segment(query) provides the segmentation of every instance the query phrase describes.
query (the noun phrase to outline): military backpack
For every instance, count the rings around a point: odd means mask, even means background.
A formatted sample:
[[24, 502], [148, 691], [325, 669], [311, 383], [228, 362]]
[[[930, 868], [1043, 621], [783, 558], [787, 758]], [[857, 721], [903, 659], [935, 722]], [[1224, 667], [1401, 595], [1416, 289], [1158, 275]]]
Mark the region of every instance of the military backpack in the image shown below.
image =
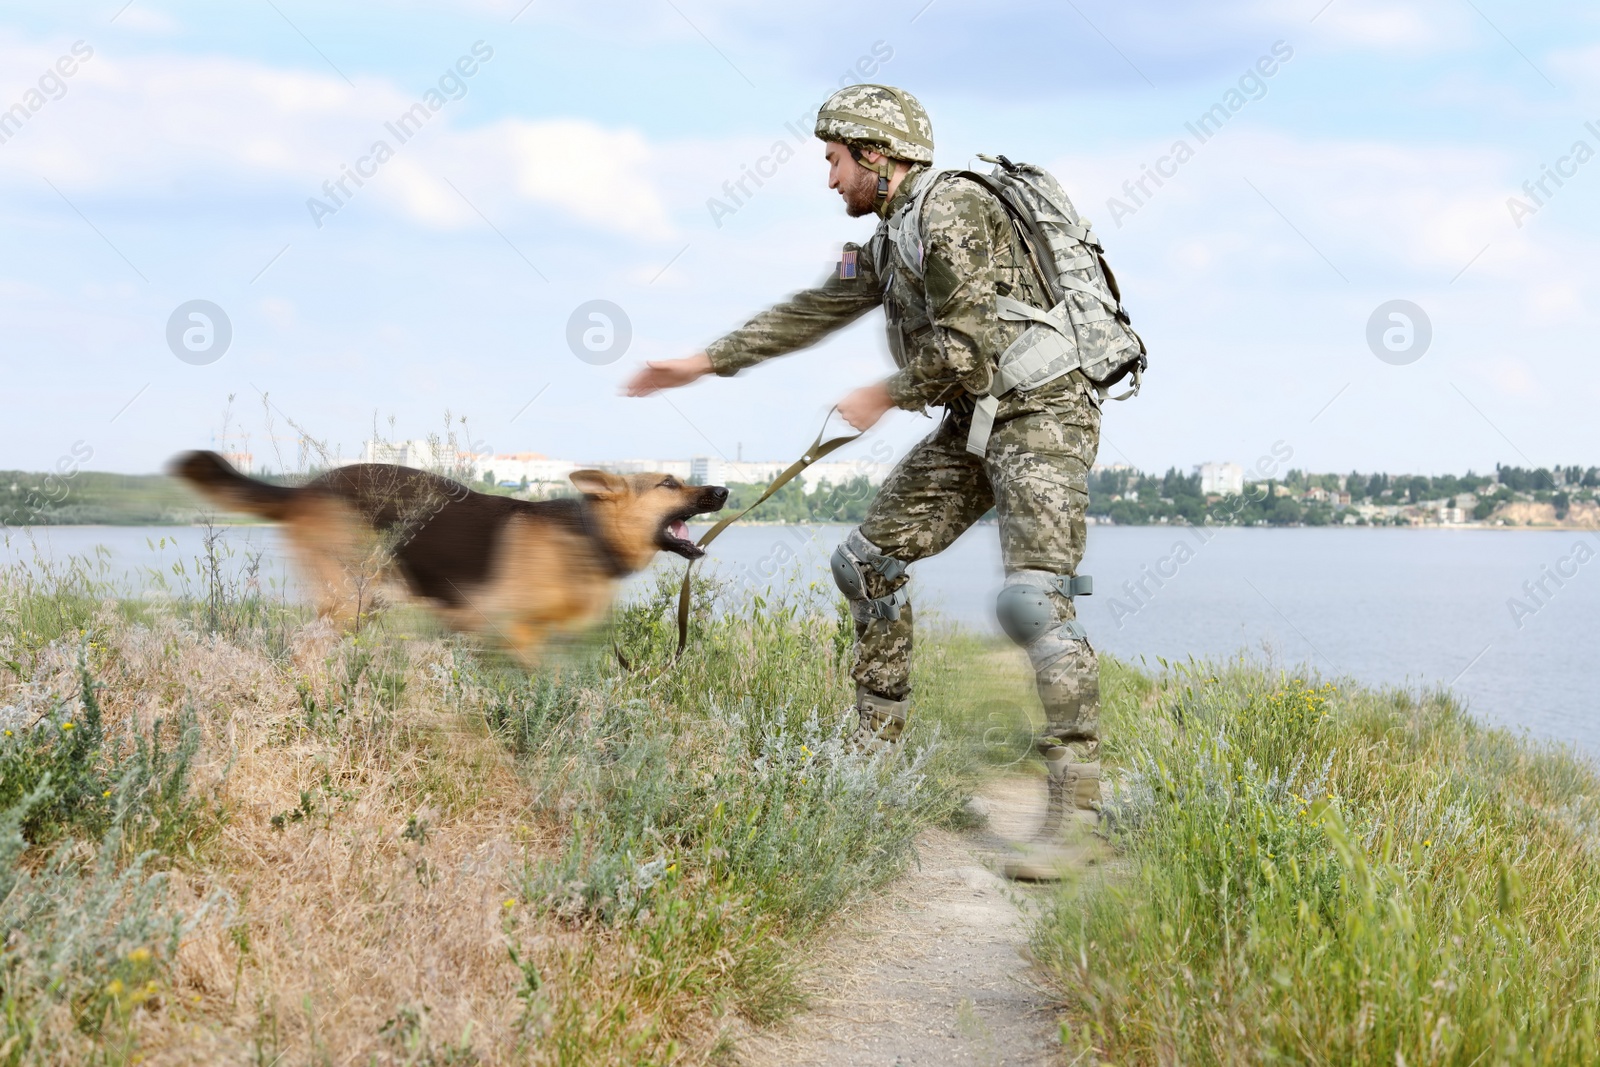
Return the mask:
[[915, 272], [921, 271], [923, 243], [921, 216], [925, 199], [941, 179], [958, 176], [973, 180], [994, 195], [1011, 218], [1053, 306], [1041, 309], [1003, 295], [996, 298], [999, 317], [1032, 324], [1001, 354], [989, 394], [977, 402], [967, 443], [967, 451], [984, 456], [1000, 397], [1013, 390], [1029, 392], [1076, 370], [1088, 380], [1103, 401], [1122, 380], [1132, 377], [1131, 388], [1111, 399], [1124, 400], [1138, 393], [1147, 363], [1146, 349], [1121, 301], [1120, 291], [1101, 244], [1053, 176], [1037, 165], [1013, 163], [1005, 157], [978, 157], [996, 165], [989, 174], [968, 170], [929, 171], [922, 175], [906, 204], [888, 220], [888, 237], [896, 243], [900, 260]]

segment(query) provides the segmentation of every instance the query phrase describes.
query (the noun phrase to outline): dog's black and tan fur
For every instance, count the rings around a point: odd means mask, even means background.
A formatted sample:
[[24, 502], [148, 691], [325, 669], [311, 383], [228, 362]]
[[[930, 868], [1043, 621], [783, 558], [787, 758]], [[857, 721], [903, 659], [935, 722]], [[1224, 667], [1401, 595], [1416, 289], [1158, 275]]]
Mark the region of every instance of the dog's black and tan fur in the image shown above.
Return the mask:
[[620, 476], [594, 469], [570, 475], [582, 498], [528, 502], [479, 493], [446, 478], [409, 468], [379, 464], [356, 464], [335, 469], [300, 487], [275, 486], [244, 476], [214, 452], [198, 451], [179, 455], [170, 469], [221, 507], [281, 522], [322, 616], [346, 625], [367, 608], [380, 588], [398, 588], [430, 607], [448, 626], [498, 639], [525, 662], [532, 663], [552, 632], [586, 626], [605, 616], [621, 578], [646, 568], [660, 549], [694, 560], [704, 553], [688, 539], [684, 520], [721, 509], [729, 492], [723, 487], [691, 486], [663, 473]]

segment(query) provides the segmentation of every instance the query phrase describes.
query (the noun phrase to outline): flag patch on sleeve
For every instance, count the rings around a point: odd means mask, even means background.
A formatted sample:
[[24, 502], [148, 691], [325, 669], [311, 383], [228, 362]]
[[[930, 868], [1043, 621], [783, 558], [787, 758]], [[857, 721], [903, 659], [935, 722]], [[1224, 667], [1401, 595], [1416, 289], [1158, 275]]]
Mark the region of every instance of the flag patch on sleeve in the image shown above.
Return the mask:
[[857, 275], [857, 250], [844, 250], [839, 265], [839, 279], [844, 280], [855, 279]]

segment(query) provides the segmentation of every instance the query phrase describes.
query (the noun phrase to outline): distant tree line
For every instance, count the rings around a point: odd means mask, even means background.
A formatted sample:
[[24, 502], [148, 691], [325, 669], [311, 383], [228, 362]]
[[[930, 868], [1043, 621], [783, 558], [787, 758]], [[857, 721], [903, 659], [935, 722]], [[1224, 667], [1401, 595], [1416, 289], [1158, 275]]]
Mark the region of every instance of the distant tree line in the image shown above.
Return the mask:
[[[858, 476], [838, 486], [822, 482], [810, 493], [805, 493], [801, 478], [791, 481], [765, 502], [750, 516], [753, 521], [795, 523], [834, 523], [857, 524], [864, 520], [868, 506], [875, 497], [877, 489], [865, 476]], [[729, 483], [730, 497], [727, 507], [728, 512], [736, 512], [752, 504], [767, 487], [765, 483]]]
[[[1208, 498], [1201, 493], [1199, 473], [1183, 473], [1173, 466], [1160, 476], [1129, 469], [1097, 469], [1088, 476], [1088, 514], [1123, 526], [1163, 522], [1256, 525], [1316, 525], [1335, 522], [1345, 501], [1307, 499], [1312, 490], [1349, 494], [1348, 503], [1411, 506], [1441, 501], [1452, 507], [1461, 496], [1474, 496], [1473, 517], [1482, 521], [1504, 503], [1519, 499], [1553, 504], [1557, 518], [1565, 518], [1574, 501], [1593, 501], [1600, 486], [1600, 467], [1529, 468], [1497, 466], [1494, 475], [1393, 475], [1386, 473], [1313, 474], [1291, 469], [1280, 479], [1247, 484], [1242, 495]], [[107, 524], [132, 525], [186, 524], [214, 509], [181, 483], [162, 475], [129, 475], [75, 471], [44, 473], [0, 470], [0, 529], [34, 525]], [[798, 477], [769, 499], [751, 518], [774, 523], [861, 523], [878, 489], [860, 475], [838, 486], [824, 482], [808, 494]], [[729, 507], [738, 511], [765, 491], [765, 483], [731, 483]], [[473, 485], [481, 491], [516, 496], [515, 488]], [[274, 483], [297, 482], [304, 478], [256, 475]]]
[[87, 471], [51, 472], [0, 471], [0, 535], [7, 528], [38, 525], [70, 525], [95, 524], [142, 525], [191, 524], [204, 503], [181, 483], [162, 475], [129, 475]]
[[[1089, 475], [1089, 514], [1123, 526], [1163, 522], [1257, 525], [1324, 525], [1338, 520], [1335, 516], [1345, 506], [1362, 504], [1412, 506], [1440, 501], [1452, 507], [1460, 497], [1473, 496], [1472, 518], [1484, 520], [1500, 505], [1518, 498], [1554, 504], [1557, 519], [1565, 518], [1573, 500], [1593, 500], [1600, 485], [1600, 468], [1575, 466], [1531, 469], [1497, 466], [1495, 475], [1392, 475], [1387, 473], [1309, 474], [1300, 470], [1287, 470], [1283, 478], [1247, 484], [1242, 494], [1208, 498], [1201, 493], [1199, 473], [1185, 475], [1172, 467], [1161, 477], [1130, 469], [1099, 469]], [[1307, 500], [1307, 493], [1319, 489], [1329, 494], [1330, 500]], [[1347, 503], [1334, 494], [1348, 494]]]

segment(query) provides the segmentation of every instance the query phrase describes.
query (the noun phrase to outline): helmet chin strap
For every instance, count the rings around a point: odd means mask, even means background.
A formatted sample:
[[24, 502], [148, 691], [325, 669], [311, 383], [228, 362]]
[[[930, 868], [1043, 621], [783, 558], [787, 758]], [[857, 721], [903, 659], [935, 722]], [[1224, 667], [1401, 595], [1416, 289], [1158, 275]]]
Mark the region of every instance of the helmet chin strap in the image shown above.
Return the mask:
[[895, 170], [895, 161], [879, 152], [880, 159], [875, 163], [865, 160], [862, 148], [851, 146], [849, 150], [853, 159], [859, 165], [877, 174], [877, 184], [874, 209], [880, 216], [884, 213], [889, 197], [889, 184]]

